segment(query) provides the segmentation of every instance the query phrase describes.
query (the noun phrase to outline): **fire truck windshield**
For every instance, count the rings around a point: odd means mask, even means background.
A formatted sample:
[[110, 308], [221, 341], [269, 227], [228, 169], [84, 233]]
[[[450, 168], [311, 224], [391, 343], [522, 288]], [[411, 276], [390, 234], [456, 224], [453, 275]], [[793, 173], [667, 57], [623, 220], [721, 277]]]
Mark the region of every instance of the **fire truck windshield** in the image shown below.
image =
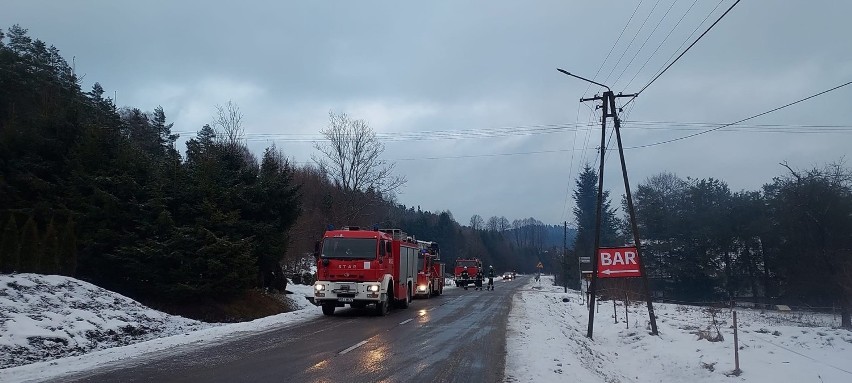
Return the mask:
[[322, 258], [349, 259], [375, 259], [377, 255], [377, 240], [368, 238], [325, 238], [322, 248]]

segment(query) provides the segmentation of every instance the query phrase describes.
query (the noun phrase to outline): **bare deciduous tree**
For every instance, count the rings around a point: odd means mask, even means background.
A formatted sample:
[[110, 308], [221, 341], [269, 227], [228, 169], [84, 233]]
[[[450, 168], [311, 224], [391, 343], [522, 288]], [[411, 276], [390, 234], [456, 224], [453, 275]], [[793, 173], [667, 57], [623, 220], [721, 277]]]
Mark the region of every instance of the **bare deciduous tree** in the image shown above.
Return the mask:
[[227, 106], [216, 105], [216, 114], [213, 119], [213, 126], [216, 131], [216, 137], [223, 143], [230, 147], [235, 147], [243, 141], [245, 129], [242, 124], [243, 116], [239, 109], [238, 105], [229, 100]]
[[470, 219], [470, 227], [474, 230], [483, 230], [485, 225], [485, 223], [483, 219], [480, 215], [476, 214], [474, 214]]
[[406, 178], [393, 175], [394, 164], [389, 164], [380, 158], [385, 148], [376, 135], [365, 120], [354, 120], [344, 113], [338, 114], [329, 112], [330, 121], [328, 127], [321, 131], [326, 140], [313, 145], [322, 154], [321, 158], [314, 155], [313, 159], [324, 172], [345, 191], [366, 191], [371, 190], [385, 195], [393, 193], [406, 182]]
[[501, 216], [498, 225], [498, 231], [503, 232], [504, 232], [510, 228], [510, 223], [506, 217], [505, 216]]
[[487, 231], [497, 232], [500, 225], [500, 218], [496, 216], [491, 216], [488, 220], [485, 227]]

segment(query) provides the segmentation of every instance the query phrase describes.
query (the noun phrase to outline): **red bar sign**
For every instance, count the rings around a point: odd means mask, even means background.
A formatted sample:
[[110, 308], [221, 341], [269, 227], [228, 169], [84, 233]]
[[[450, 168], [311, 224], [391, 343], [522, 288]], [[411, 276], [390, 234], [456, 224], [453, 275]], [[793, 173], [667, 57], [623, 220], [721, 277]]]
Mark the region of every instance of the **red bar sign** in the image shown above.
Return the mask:
[[600, 248], [598, 251], [598, 278], [613, 278], [636, 277], [641, 276], [638, 261], [638, 254], [635, 247], [618, 247], [614, 248]]

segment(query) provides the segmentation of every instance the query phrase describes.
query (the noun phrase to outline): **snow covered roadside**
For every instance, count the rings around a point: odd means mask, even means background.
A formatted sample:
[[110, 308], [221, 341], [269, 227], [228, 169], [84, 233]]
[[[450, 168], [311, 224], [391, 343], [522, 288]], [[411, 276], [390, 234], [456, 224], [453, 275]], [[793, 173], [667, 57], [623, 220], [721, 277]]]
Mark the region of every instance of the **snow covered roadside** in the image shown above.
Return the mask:
[[838, 325], [831, 315], [814, 314], [800, 315], [737, 309], [739, 334], [741, 376], [727, 376], [734, 368], [733, 333], [730, 309], [721, 309], [716, 316], [724, 340], [720, 342], [699, 341], [698, 331], [707, 329], [712, 319], [706, 308], [668, 304], [654, 304], [660, 337], [649, 336], [647, 308], [642, 304], [630, 305], [629, 310], [629, 330], [624, 321], [624, 307], [620, 304], [617, 310], [619, 324], [614, 323], [612, 301], [604, 301], [595, 316], [594, 341], [586, 338], [588, 311], [581, 303], [577, 292], [562, 293], [562, 287], [553, 286], [553, 278], [544, 276], [540, 284], [532, 281], [514, 296], [510, 314], [507, 344], [506, 382], [563, 382], [567, 381], [600, 382], [845, 382], [852, 381], [852, 370], [847, 363], [852, 359], [852, 332], [831, 327]]
[[[166, 353], [179, 353], [189, 347], [215, 343], [252, 333], [274, 330], [315, 318], [322, 315], [303, 297], [311, 292], [311, 286], [287, 284], [291, 301], [303, 309], [242, 323], [226, 324], [210, 324], [165, 314], [148, 308], [128, 298], [72, 278], [31, 274], [0, 275], [0, 364], [0, 382], [39, 381], [69, 373], [88, 370], [132, 357], [161, 356]], [[23, 365], [34, 360], [42, 361]]]

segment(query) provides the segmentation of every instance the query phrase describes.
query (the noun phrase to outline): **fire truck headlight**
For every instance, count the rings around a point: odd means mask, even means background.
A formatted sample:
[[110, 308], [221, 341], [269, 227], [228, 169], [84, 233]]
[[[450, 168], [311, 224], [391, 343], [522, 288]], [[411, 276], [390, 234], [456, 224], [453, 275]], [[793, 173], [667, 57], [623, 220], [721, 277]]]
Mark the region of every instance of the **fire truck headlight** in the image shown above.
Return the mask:
[[419, 285], [418, 288], [419, 291], [426, 291], [427, 287], [428, 286], [423, 285]]
[[380, 286], [378, 285], [372, 285], [368, 286], [368, 291], [373, 292], [378, 292], [380, 288]]
[[321, 284], [316, 284], [314, 287], [317, 292], [322, 291], [325, 289], [325, 286]]

